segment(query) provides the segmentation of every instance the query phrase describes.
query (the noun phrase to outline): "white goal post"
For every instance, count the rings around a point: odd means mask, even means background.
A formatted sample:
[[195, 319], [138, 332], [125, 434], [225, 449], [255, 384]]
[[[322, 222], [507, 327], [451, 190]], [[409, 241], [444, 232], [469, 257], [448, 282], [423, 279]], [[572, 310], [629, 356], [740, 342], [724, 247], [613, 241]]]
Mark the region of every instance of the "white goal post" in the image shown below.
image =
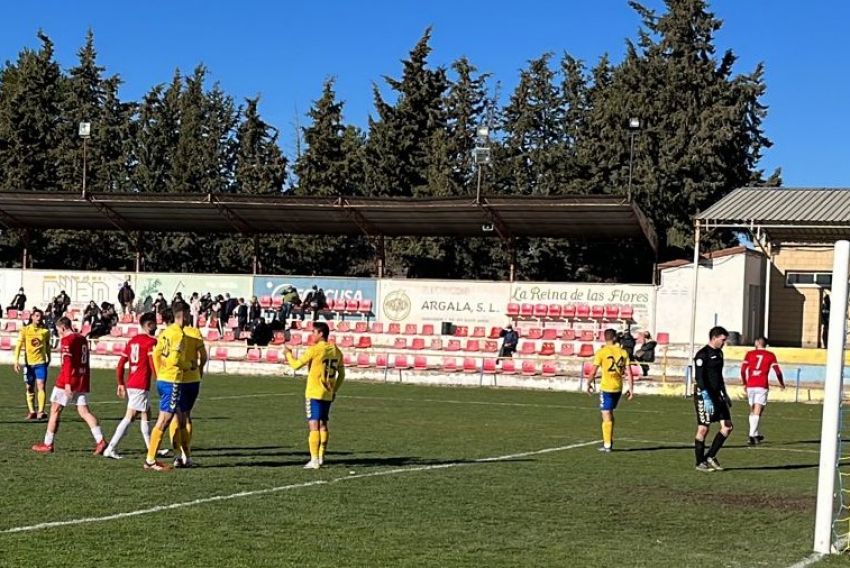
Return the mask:
[[837, 483], [839, 458], [841, 402], [843, 387], [843, 378], [848, 300], [848, 280], [850, 276], [850, 241], [842, 240], [835, 243], [834, 252], [830, 314], [828, 325], [828, 343], [822, 423], [814, 543], [814, 551], [821, 554], [828, 554], [836, 552], [833, 529], [839, 488]]

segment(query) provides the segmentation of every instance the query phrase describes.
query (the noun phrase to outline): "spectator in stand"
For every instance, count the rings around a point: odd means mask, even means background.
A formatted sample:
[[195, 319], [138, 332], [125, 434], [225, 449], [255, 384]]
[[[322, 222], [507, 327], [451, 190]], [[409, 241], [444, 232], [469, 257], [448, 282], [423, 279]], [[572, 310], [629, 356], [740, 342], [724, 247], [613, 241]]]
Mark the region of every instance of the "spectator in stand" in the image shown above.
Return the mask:
[[67, 305], [65, 302], [64, 291], [63, 291], [53, 299], [50, 311], [52, 315], [54, 320], [58, 319], [64, 315]]
[[198, 293], [196, 292], [191, 295], [189, 306], [190, 306], [191, 325], [198, 328], [199, 318], [202, 307], [200, 298]]
[[13, 309], [19, 311], [23, 311], [25, 308], [27, 298], [24, 292], [24, 288], [22, 286], [14, 297], [7, 309]]
[[630, 330], [630, 326], [627, 326], [626, 330], [617, 334], [617, 342], [629, 355], [630, 361], [634, 361], [634, 353], [636, 341]]
[[503, 342], [499, 356], [502, 357], [512, 357], [517, 348], [519, 338], [519, 334], [514, 330], [512, 325], [510, 323], [500, 331], [500, 337], [503, 338]]
[[304, 303], [305, 308], [302, 310], [301, 320], [304, 320], [304, 309], [305, 309], [309, 308], [312, 313], [312, 318], [314, 322], [318, 320], [320, 311], [327, 307], [326, 297], [324, 291], [316, 285], [313, 285], [311, 290], [305, 298]]
[[643, 344], [634, 352], [634, 360], [639, 362], [642, 370], [642, 377], [648, 377], [649, 365], [646, 363], [651, 363], [655, 361], [655, 350], [657, 346], [657, 341], [652, 340], [650, 332], [643, 332]]
[[301, 305], [301, 301], [297, 289], [291, 285], [288, 285], [283, 291], [281, 308], [278, 315], [278, 320], [285, 325], [286, 322], [296, 307]]
[[144, 313], [150, 312], [154, 311], [154, 302], [153, 297], [149, 295], [144, 298], [142, 305], [142, 309]]
[[249, 310], [248, 306], [245, 302], [244, 298], [239, 298], [236, 308], [234, 310], [237, 320], [237, 324], [238, 332], [246, 331], [248, 328], [248, 324]]
[[248, 341], [248, 345], [268, 346], [273, 338], [273, 329], [264, 319], [260, 318], [256, 322], [253, 328], [251, 337]]
[[210, 315], [214, 301], [210, 293], [208, 292], [200, 297], [200, 312], [208, 316]]
[[100, 309], [94, 300], [90, 301], [83, 314], [82, 324], [85, 325], [87, 322], [91, 327], [99, 319], [101, 311]]
[[164, 315], [164, 314], [168, 308], [168, 303], [161, 292], [157, 294], [157, 297], [153, 304], [153, 308], [156, 313], [160, 315]]
[[239, 303], [239, 300], [231, 297], [229, 293], [226, 292], [223, 307], [223, 313], [222, 318], [226, 321], [231, 317], [235, 316], [235, 311]]
[[219, 333], [222, 333], [223, 304], [224, 298], [219, 294], [214, 300], [211, 306], [210, 311], [210, 319], [215, 321]]
[[177, 291], [172, 300], [172, 305], [175, 303], [179, 303], [181, 304], [188, 305], [188, 304], [184, 299], [181, 292]]
[[126, 314], [133, 310], [133, 303], [135, 298], [135, 294], [131, 286], [129, 279], [127, 279], [119, 290], [118, 299], [119, 304], [122, 310], [122, 314]]
[[107, 302], [103, 302], [100, 306], [100, 316], [93, 325], [88, 337], [92, 339], [108, 335], [114, 325], [116, 325], [118, 321], [117, 311], [113, 305]]
[[249, 306], [249, 322], [253, 324], [257, 323], [262, 317], [262, 310], [259, 303], [257, 296], [252, 296]]

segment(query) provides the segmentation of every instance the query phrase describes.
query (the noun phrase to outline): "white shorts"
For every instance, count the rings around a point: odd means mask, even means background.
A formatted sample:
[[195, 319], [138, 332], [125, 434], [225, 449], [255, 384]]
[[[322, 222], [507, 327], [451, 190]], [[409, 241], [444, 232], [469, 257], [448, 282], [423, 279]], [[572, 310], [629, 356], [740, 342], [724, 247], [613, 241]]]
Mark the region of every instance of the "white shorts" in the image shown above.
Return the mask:
[[127, 388], [127, 408], [140, 412], [146, 412], [150, 410], [149, 391], [147, 390], [131, 388]]
[[761, 387], [748, 387], [747, 390], [748, 401], [750, 406], [757, 404], [762, 406], [766, 406], [767, 402], [768, 394], [768, 389]]
[[69, 401], [63, 388], [54, 387], [50, 399], [51, 403], [56, 403], [64, 407], [70, 404], [74, 404], [78, 406], [87, 406], [87, 393], [79, 393], [73, 392]]

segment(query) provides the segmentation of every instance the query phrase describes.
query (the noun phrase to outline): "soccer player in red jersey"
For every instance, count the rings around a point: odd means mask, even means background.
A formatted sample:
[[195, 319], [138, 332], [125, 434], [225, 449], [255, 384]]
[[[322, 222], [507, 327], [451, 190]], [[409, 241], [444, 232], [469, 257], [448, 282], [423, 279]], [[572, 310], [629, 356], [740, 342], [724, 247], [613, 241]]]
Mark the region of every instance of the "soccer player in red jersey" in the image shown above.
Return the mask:
[[[127, 399], [127, 409], [124, 417], [118, 425], [103, 456], [114, 459], [121, 459], [121, 455], [117, 453], [116, 449], [137, 414], [141, 414], [140, 427], [146, 448], [150, 445], [150, 429], [148, 419], [150, 410], [149, 393], [153, 367], [151, 359], [151, 353], [157, 341], [155, 335], [157, 328], [156, 314], [151, 311], [142, 315], [139, 321], [142, 332], [135, 336], [128, 342], [116, 368], [117, 392], [118, 398]], [[125, 383], [125, 365], [130, 362], [129, 376]]]
[[781, 369], [774, 354], [766, 349], [767, 341], [765, 337], [759, 337], [755, 342], [755, 349], [748, 352], [741, 365], [741, 378], [746, 391], [750, 408], [749, 421], [749, 435], [748, 444], [752, 446], [762, 442], [764, 438], [759, 429], [759, 424], [767, 402], [769, 386], [769, 375], [772, 368], [775, 373], [781, 390], [786, 389]]
[[54, 438], [59, 425], [61, 414], [67, 404], [75, 404], [79, 415], [89, 426], [96, 443], [93, 454], [98, 455], [103, 453], [107, 445], [104, 439], [97, 419], [88, 408], [87, 399], [90, 387], [89, 348], [87, 339], [73, 330], [70, 320], [66, 317], [61, 317], [55, 322], [56, 330], [60, 338], [61, 368], [51, 395], [51, 410], [43, 443], [33, 445], [32, 450], [41, 453], [52, 453], [54, 449]]

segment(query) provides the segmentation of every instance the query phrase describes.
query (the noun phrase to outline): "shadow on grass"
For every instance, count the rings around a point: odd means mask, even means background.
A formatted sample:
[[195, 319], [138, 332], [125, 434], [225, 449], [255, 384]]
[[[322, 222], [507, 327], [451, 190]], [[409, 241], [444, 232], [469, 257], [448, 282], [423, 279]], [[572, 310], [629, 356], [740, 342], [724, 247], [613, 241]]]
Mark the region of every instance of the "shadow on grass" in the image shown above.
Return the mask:
[[615, 448], [613, 453], [630, 452], [645, 452], [664, 451], [685, 450], [689, 450], [693, 451], [694, 445], [673, 445], [663, 446], [659, 445], [657, 446], [651, 446], [628, 448]]
[[745, 467], [725, 467], [725, 471], [764, 471], [797, 470], [817, 468], [819, 464], [786, 464], [784, 465], [747, 466]]

